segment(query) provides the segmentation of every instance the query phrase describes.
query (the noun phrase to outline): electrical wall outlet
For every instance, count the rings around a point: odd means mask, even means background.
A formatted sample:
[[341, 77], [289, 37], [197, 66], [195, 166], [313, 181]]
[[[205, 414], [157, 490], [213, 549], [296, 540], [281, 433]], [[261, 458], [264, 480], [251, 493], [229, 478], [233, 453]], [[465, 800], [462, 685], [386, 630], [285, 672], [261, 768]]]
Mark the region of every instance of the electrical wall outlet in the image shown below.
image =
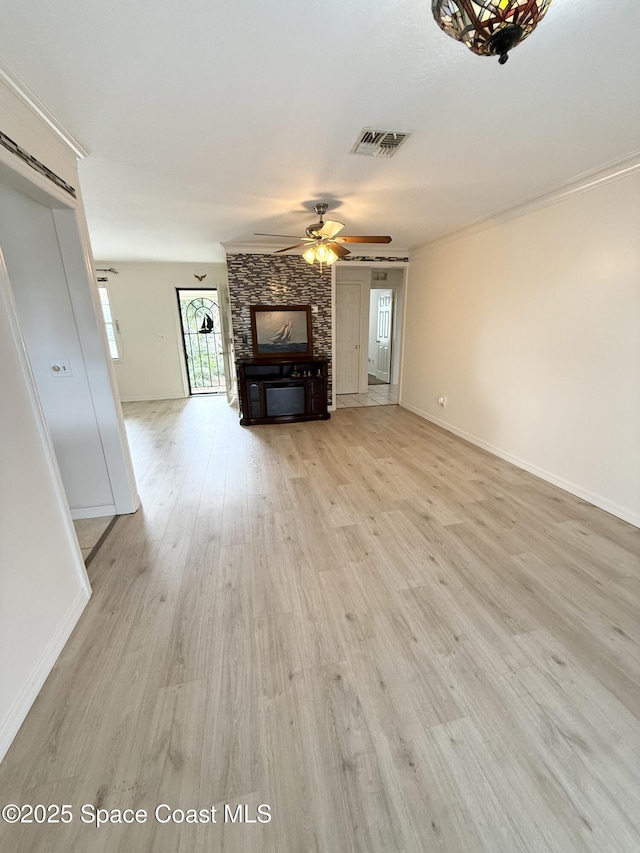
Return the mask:
[[73, 375], [71, 370], [69, 361], [60, 359], [50, 361], [50, 367], [52, 376], [56, 378], [64, 377], [68, 377]]
[[438, 405], [442, 407], [445, 407], [447, 402], [447, 398], [444, 396], [439, 396], [437, 400]]

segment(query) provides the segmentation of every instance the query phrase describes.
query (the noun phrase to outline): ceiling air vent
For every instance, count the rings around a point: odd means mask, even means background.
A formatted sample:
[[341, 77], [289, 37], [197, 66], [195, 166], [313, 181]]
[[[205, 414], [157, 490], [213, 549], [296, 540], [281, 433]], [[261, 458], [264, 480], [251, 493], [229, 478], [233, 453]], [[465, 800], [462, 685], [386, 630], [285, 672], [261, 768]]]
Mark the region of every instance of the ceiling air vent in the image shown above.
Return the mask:
[[355, 144], [352, 148], [350, 153], [364, 156], [385, 157], [392, 157], [400, 147], [411, 134], [408, 132], [392, 131], [385, 130], [383, 131], [365, 128], [361, 132]]

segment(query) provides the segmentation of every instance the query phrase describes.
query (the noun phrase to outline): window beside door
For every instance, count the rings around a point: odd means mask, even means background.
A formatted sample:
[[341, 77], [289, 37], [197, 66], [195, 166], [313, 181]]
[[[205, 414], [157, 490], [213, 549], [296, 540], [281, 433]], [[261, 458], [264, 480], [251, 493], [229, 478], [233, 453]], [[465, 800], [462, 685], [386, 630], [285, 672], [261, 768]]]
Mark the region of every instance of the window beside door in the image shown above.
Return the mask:
[[103, 317], [108, 340], [111, 357], [114, 361], [118, 360], [120, 356], [116, 339], [116, 324], [112, 316], [108, 290], [105, 284], [99, 284], [98, 289], [102, 310]]

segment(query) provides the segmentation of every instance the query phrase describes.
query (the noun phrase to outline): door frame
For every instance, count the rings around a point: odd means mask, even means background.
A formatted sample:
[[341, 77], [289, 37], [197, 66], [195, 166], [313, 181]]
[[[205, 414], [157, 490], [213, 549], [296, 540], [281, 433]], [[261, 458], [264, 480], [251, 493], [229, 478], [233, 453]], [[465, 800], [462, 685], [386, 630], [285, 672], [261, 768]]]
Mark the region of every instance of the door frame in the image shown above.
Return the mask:
[[[398, 269], [403, 270], [403, 281], [397, 285], [386, 284], [386, 288], [393, 289], [395, 305], [392, 344], [395, 355], [392, 367], [392, 385], [395, 377], [398, 385], [398, 402], [401, 406], [402, 396], [402, 379], [405, 338], [407, 297], [409, 281], [409, 261], [356, 261], [350, 262], [340, 261], [331, 265], [332, 308], [332, 399], [330, 410], [336, 410], [336, 378], [335, 374], [336, 358], [336, 295], [338, 269], [342, 270], [347, 268], [358, 269], [367, 268], [371, 270]], [[359, 393], [363, 393], [362, 376], [368, 374], [368, 330], [370, 303], [371, 279], [368, 284], [361, 289], [361, 339], [366, 331], [366, 339], [361, 341], [361, 356]], [[400, 341], [398, 346], [398, 336]]]
[[217, 300], [210, 300], [216, 302], [219, 314], [222, 340], [223, 370], [225, 381], [225, 396], [229, 397], [228, 378], [228, 350], [226, 346], [227, 337], [223, 317], [222, 295], [220, 287], [217, 283], [215, 286], [175, 286], [178, 316], [178, 327], [183, 357], [182, 374], [185, 391], [185, 396], [190, 397], [206, 396], [208, 394], [218, 394], [222, 397], [222, 392], [205, 392], [201, 394], [194, 394], [191, 385], [188, 368], [186, 344], [182, 319], [180, 296], [181, 292], [188, 291], [200, 292], [207, 291], [215, 291], [218, 296]]

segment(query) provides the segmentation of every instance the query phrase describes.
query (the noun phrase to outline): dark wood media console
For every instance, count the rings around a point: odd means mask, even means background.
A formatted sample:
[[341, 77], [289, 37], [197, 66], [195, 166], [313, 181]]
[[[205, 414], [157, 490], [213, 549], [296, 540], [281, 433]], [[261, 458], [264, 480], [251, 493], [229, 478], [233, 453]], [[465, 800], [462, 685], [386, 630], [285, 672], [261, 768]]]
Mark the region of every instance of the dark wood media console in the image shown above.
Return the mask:
[[285, 423], [327, 419], [331, 416], [327, 410], [328, 370], [328, 360], [323, 358], [259, 359], [242, 359], [237, 361], [239, 394], [241, 409], [241, 425]]

